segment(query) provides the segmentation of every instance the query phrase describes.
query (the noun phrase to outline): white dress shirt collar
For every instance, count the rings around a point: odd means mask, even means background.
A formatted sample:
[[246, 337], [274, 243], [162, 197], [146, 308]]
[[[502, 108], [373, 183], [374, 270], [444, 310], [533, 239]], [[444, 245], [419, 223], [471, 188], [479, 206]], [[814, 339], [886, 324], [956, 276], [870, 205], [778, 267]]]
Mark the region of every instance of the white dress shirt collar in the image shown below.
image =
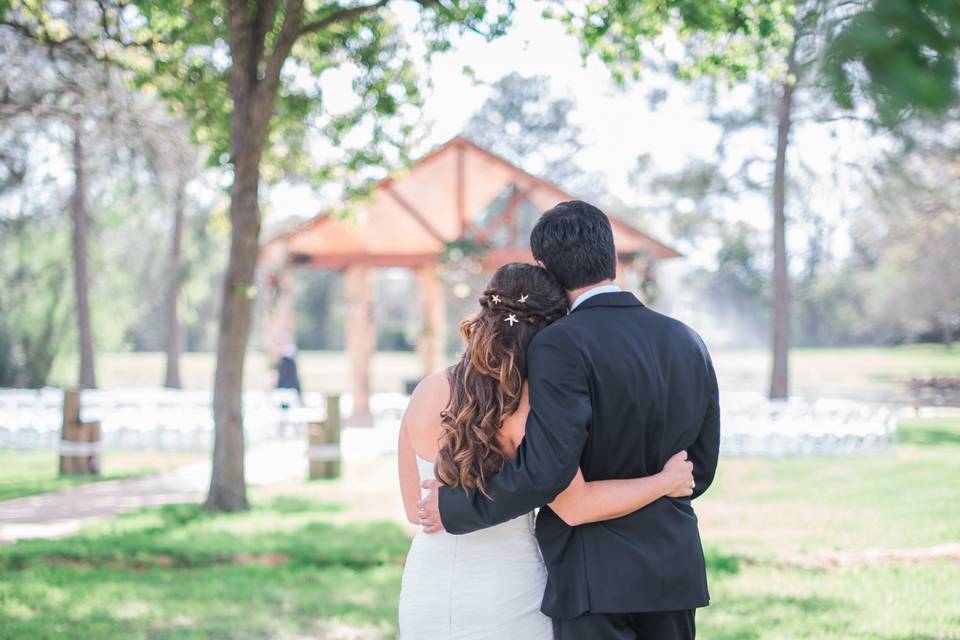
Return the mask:
[[570, 311], [572, 311], [589, 298], [600, 294], [618, 292], [622, 291], [620, 286], [613, 284], [606, 284], [593, 287], [582, 293], [578, 296], [571, 306]]

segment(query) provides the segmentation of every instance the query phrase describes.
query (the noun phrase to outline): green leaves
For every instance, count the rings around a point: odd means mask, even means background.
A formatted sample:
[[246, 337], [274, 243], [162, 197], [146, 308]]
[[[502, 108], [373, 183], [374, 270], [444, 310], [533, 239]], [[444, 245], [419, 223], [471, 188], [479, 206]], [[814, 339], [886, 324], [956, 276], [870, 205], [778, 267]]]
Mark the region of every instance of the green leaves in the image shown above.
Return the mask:
[[596, 54], [610, 69], [615, 81], [622, 82], [628, 77], [639, 78], [643, 60], [655, 53], [663, 53], [663, 39], [680, 42], [684, 47], [683, 59], [679, 62], [678, 75], [689, 78], [705, 75], [730, 79], [742, 79], [752, 70], [764, 67], [769, 53], [783, 48], [791, 36], [790, 24], [794, 4], [773, 0], [668, 0], [664, 1], [646, 0], [636, 1], [621, 0], [614, 2], [594, 2], [565, 5], [547, 12], [566, 24], [571, 32], [579, 36], [583, 46], [582, 55]]
[[847, 21], [831, 44], [825, 63], [825, 70], [837, 103], [846, 108], [852, 108], [858, 96], [864, 97], [873, 103], [882, 122], [889, 126], [895, 126], [912, 113], [918, 111], [939, 116], [958, 103], [958, 65], [960, 61], [960, 4], [954, 0], [928, 0], [922, 3], [911, 0], [873, 0], [867, 7]]
[[[405, 158], [422, 97], [411, 51], [391, 10], [368, 3], [305, 3], [300, 24], [324, 26], [304, 30], [292, 47], [280, 74], [261, 165], [262, 175], [268, 181], [298, 176], [316, 184], [336, 179], [348, 191], [357, 189], [371, 168], [389, 164], [388, 159]], [[209, 148], [210, 164], [219, 165], [232, 160], [230, 115], [234, 107], [228, 85], [233, 60], [227, 29], [227, 8], [224, 2], [181, 3], [170, 0], [132, 0], [129, 37], [152, 45], [130, 56], [140, 88], [156, 92], [190, 120], [193, 139]], [[448, 49], [452, 34], [469, 30], [493, 39], [504, 32], [513, 10], [513, 2], [493, 3], [479, 2], [423, 3], [418, 29], [426, 39], [428, 52]], [[277, 45], [286, 13], [298, 4], [280, 0], [275, 14], [264, 21], [263, 56], [265, 61]], [[332, 97], [331, 76], [347, 77], [352, 92], [345, 107], [342, 92]], [[328, 22], [328, 18], [352, 7], [372, 7]]]

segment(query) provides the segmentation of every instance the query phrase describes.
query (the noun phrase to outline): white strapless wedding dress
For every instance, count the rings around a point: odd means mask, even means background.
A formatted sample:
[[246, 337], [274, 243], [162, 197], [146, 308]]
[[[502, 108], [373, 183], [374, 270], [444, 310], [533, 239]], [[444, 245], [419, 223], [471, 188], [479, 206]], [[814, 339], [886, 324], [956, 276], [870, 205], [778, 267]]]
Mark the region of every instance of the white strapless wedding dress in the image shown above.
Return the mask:
[[[400, 635], [403, 640], [553, 640], [552, 622], [539, 611], [545, 587], [546, 572], [534, 534], [534, 517], [532, 512], [500, 525], [465, 535], [455, 536], [445, 532], [430, 534], [418, 531], [412, 542], [403, 573], [399, 610]], [[433, 464], [417, 456], [420, 481], [434, 479]]]

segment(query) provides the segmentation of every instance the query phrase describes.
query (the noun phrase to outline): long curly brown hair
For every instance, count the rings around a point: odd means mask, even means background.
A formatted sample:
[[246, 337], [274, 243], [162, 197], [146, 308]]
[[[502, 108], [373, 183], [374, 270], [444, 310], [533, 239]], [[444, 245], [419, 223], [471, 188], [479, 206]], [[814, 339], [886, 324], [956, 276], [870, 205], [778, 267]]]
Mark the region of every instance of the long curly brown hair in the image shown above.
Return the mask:
[[526, 376], [526, 350], [535, 333], [567, 314], [568, 303], [564, 290], [556, 279], [540, 266], [510, 262], [496, 271], [479, 301], [481, 308], [477, 314], [461, 322], [460, 330], [466, 344], [462, 359], [448, 371], [451, 392], [449, 402], [441, 414], [440, 448], [436, 464], [436, 477], [448, 486], [479, 490], [486, 495], [486, 478], [500, 469], [510, 454], [504, 448], [498, 436], [503, 421], [518, 409]]

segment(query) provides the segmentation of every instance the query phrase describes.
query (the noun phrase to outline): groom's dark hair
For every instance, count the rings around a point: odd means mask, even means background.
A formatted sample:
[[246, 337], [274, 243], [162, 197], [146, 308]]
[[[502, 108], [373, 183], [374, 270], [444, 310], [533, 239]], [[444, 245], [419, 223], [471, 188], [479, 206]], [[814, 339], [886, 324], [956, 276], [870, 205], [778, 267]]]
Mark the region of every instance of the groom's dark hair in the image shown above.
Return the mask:
[[530, 243], [534, 258], [542, 263], [558, 280], [567, 291], [616, 277], [616, 255], [611, 225], [609, 219], [600, 209], [586, 202], [575, 200], [560, 203], [544, 213], [531, 232]]

